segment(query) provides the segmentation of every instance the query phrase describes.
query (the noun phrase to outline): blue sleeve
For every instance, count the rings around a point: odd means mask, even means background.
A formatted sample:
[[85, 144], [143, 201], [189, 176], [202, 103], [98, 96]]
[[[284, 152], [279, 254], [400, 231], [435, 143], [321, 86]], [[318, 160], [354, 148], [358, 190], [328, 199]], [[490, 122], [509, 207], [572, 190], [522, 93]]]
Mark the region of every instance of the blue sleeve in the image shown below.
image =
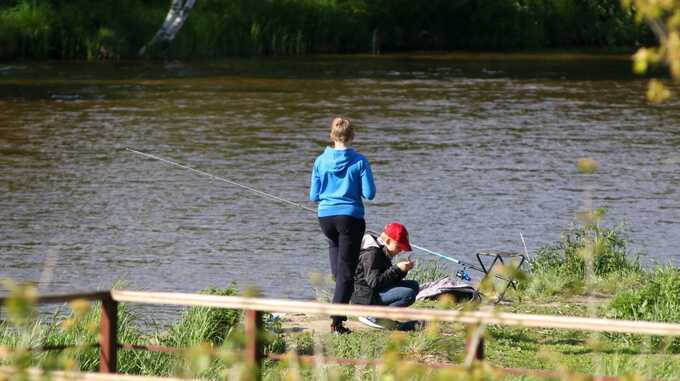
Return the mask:
[[361, 175], [362, 191], [362, 195], [365, 199], [372, 200], [375, 196], [376, 192], [376, 188], [374, 182], [372, 173], [369, 162], [366, 160], [364, 160], [363, 163]]
[[313, 168], [311, 178], [311, 182], [310, 186], [309, 197], [310, 201], [320, 201], [319, 195], [320, 187], [320, 180], [317, 168], [317, 164], [315, 161]]

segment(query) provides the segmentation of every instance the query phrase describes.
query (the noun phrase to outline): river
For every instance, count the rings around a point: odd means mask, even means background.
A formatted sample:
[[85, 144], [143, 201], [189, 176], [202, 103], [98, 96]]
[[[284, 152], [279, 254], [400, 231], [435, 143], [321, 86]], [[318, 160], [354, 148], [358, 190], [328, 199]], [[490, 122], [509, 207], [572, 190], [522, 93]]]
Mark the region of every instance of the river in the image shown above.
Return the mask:
[[[105, 288], [121, 280], [127, 288], [194, 292], [209, 286], [256, 285], [268, 296], [304, 299], [315, 297], [308, 277], [315, 272], [328, 273], [327, 249], [313, 213], [125, 151], [126, 146], [164, 157], [313, 208], [307, 197], [311, 164], [327, 143], [328, 125], [333, 115], [349, 116], [358, 127], [355, 147], [370, 159], [378, 188], [376, 199], [367, 203], [367, 225], [376, 230], [392, 219], [401, 220], [409, 229], [414, 243], [470, 262], [482, 250], [522, 251], [521, 231], [531, 252], [558, 239], [587, 201], [607, 209], [605, 225], [624, 223], [633, 250], [642, 252], [645, 265], [680, 262], [680, 103], [676, 100], [661, 106], [649, 106], [644, 99], [646, 81], [631, 74], [629, 61], [617, 58], [530, 58], [392, 56], [380, 58], [329, 56], [291, 59], [244, 59], [194, 62], [25, 62], [0, 64], [0, 277], [39, 282], [42, 291], [59, 292]], [[595, 175], [578, 174], [576, 160], [592, 156], [601, 166]]]

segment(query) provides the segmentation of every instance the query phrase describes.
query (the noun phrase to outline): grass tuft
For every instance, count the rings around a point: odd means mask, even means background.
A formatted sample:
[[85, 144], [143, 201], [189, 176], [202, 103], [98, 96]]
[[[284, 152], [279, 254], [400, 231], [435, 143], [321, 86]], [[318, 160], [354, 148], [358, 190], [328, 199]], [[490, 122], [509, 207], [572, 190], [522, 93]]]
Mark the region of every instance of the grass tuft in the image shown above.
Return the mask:
[[[224, 342], [234, 327], [238, 325], [241, 318], [241, 311], [239, 310], [217, 308], [199, 307], [192, 307], [187, 310], [179, 321], [169, 329], [168, 334], [160, 340], [165, 345], [181, 348], [189, 347], [206, 342], [218, 346], [224, 343]], [[209, 288], [200, 293], [211, 295], [232, 296], [237, 294], [236, 288], [232, 286], [226, 289]]]
[[548, 272], [556, 270], [575, 279], [585, 279], [585, 261], [579, 250], [585, 248], [588, 239], [592, 239], [594, 243], [593, 270], [596, 275], [601, 276], [616, 272], [638, 272], [642, 270], [637, 256], [628, 252], [626, 240], [619, 229], [611, 229], [597, 225], [589, 225], [567, 230], [558, 243], [539, 249], [532, 261], [532, 268], [535, 273]]
[[644, 284], [638, 288], [621, 292], [614, 297], [609, 304], [609, 314], [611, 318], [671, 322], [680, 322], [680, 269], [668, 266], [657, 269], [647, 275]]
[[[610, 295], [622, 288], [627, 289], [638, 284], [643, 273], [639, 260], [639, 254], [629, 252], [628, 243], [620, 228], [607, 228], [594, 223], [569, 229], [557, 243], [540, 248], [531, 260], [532, 273], [528, 282], [520, 282], [520, 290], [523, 297], [532, 298], [538, 298], [559, 296], [566, 297], [581, 295], [585, 292], [597, 292]], [[592, 255], [593, 273], [594, 279], [590, 279], [591, 290], [586, 290], [586, 262], [584, 253]]]
[[407, 279], [415, 280], [421, 285], [425, 283], [434, 281], [439, 280], [445, 277], [449, 276], [449, 274], [442, 264], [438, 261], [426, 260], [419, 260], [416, 267], [411, 270], [407, 275]]

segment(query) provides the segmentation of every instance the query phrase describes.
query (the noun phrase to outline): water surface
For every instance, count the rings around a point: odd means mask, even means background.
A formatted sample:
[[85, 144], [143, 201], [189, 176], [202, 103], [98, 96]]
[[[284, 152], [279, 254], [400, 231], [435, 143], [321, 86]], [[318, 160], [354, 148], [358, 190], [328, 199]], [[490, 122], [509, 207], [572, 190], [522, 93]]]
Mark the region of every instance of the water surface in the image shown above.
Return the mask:
[[[165, 157], [306, 205], [310, 167], [327, 142], [329, 120], [336, 114], [351, 117], [359, 127], [355, 147], [371, 160], [378, 190], [376, 200], [367, 203], [367, 226], [376, 229], [396, 218], [410, 229], [413, 243], [469, 261], [477, 251], [494, 249], [522, 251], [521, 231], [531, 251], [557, 240], [590, 196], [594, 206], [607, 208], [606, 224], [625, 223], [633, 248], [646, 253], [645, 264], [680, 262], [680, 114], [677, 101], [653, 107], [644, 101], [645, 81], [630, 74], [630, 63], [620, 60], [509, 60], [325, 57], [302, 59], [267, 59], [156, 63], [16, 63], [0, 65], [0, 276], [40, 282], [41, 289], [58, 292], [109, 287], [121, 279], [131, 288], [193, 292], [209, 286], [256, 285], [268, 296], [302, 299], [314, 297], [307, 274], [328, 271], [327, 247], [313, 214], [125, 151], [126, 146]], [[602, 166], [597, 175], [578, 175], [574, 163], [581, 157], [594, 157]]]

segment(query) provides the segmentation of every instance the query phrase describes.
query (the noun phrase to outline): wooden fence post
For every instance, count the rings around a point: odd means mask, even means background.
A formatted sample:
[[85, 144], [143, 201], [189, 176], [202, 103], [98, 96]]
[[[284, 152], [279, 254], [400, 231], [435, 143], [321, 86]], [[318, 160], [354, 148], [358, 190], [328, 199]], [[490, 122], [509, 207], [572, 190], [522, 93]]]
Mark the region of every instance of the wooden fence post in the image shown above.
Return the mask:
[[117, 322], [118, 302], [113, 300], [110, 295], [101, 300], [102, 306], [100, 325], [100, 373], [117, 373]]
[[254, 310], [245, 310], [245, 351], [246, 361], [253, 374], [252, 380], [260, 380], [262, 375], [261, 371], [264, 354], [264, 344], [262, 340], [262, 329], [263, 327], [262, 312]]
[[470, 365], [470, 364], [473, 359], [479, 361], [484, 359], [484, 339], [482, 333], [478, 324], [470, 324], [468, 327], [468, 333], [466, 339], [466, 352], [469, 354], [466, 357], [466, 365]]

